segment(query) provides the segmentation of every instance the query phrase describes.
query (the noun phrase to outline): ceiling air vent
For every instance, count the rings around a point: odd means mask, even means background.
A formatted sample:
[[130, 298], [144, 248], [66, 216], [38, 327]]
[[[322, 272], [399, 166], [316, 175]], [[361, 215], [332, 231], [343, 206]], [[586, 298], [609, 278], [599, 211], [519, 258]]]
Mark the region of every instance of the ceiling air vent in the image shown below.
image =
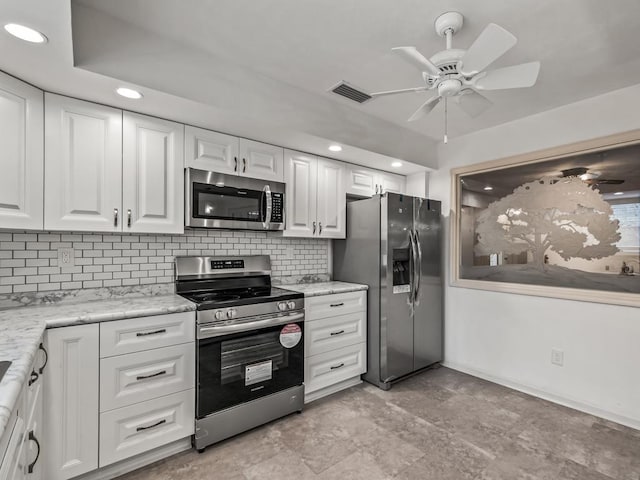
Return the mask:
[[332, 88], [331, 91], [346, 98], [359, 103], [363, 103], [371, 99], [372, 97], [366, 93], [359, 90], [350, 85], [346, 82], [342, 81]]

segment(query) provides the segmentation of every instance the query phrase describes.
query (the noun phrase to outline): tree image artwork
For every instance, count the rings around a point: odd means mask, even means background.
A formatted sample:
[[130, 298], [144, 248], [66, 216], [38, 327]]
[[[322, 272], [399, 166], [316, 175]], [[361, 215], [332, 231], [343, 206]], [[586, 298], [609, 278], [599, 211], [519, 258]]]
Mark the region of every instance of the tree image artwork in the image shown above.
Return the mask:
[[474, 248], [477, 255], [485, 255], [501, 252], [505, 254], [518, 254], [525, 251], [530, 252], [535, 268], [545, 270], [545, 254], [552, 249], [564, 259], [579, 258], [590, 260], [611, 256], [619, 251], [615, 244], [620, 240], [619, 221], [612, 219], [613, 209], [602, 197], [598, 190], [592, 188], [577, 177], [559, 178], [548, 177], [521, 185], [510, 194], [492, 203], [478, 216], [476, 227], [477, 242]]

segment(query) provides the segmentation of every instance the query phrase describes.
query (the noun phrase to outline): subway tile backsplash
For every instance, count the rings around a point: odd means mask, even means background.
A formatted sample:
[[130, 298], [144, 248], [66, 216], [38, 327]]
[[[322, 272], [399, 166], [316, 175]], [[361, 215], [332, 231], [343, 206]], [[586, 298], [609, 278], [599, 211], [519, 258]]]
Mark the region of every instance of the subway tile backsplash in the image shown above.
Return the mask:
[[[288, 283], [289, 277], [323, 276], [328, 275], [328, 239], [300, 239], [284, 238], [276, 232], [224, 231], [214, 230], [192, 230], [183, 235], [89, 234], [62, 232], [0, 232], [0, 295], [91, 288], [141, 286], [172, 283], [174, 279], [173, 264], [175, 256], [188, 255], [233, 255], [266, 254], [271, 256], [273, 283]], [[58, 251], [61, 247], [74, 249], [75, 266], [61, 268], [58, 264]]]

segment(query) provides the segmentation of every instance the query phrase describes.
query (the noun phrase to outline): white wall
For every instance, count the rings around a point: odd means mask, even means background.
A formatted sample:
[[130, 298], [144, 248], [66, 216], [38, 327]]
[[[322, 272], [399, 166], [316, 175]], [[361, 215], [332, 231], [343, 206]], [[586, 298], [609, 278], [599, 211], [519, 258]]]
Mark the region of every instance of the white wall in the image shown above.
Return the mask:
[[[640, 429], [640, 309], [452, 287], [447, 276], [445, 292], [445, 365], [635, 427]], [[438, 152], [440, 169], [429, 174], [429, 197], [443, 201], [443, 214], [449, 218], [450, 204], [451, 168], [467, 165], [640, 128], [640, 84], [530, 117], [454, 139], [446, 145], [440, 143]], [[564, 350], [564, 367], [555, 366], [550, 363], [552, 347]], [[448, 251], [449, 237], [447, 228], [446, 245]]]

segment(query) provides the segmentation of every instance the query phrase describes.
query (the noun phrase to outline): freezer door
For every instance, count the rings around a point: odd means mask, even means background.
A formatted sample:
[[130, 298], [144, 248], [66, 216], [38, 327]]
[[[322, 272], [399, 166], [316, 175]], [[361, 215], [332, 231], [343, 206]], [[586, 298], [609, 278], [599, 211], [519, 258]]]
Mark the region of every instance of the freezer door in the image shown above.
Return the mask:
[[418, 198], [414, 198], [414, 229], [419, 253], [416, 263], [416, 287], [415, 291], [413, 335], [414, 349], [414, 371], [442, 360], [443, 356], [443, 328], [442, 305], [443, 300], [441, 268], [441, 237], [440, 202]]
[[414, 367], [413, 354], [414, 344], [413, 340], [412, 295], [413, 260], [411, 238], [414, 217], [412, 197], [390, 193], [384, 195], [381, 200], [381, 282], [380, 355], [380, 376], [383, 383], [412, 372]]

